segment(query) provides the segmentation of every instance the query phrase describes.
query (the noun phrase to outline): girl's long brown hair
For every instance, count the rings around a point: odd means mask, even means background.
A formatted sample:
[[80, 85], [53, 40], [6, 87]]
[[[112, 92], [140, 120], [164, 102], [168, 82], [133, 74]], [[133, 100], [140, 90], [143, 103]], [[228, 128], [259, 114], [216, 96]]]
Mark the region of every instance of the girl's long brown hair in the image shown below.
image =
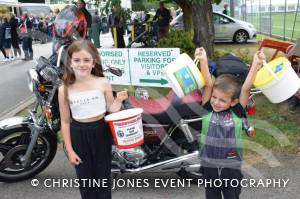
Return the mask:
[[87, 40], [80, 39], [75, 41], [68, 47], [67, 54], [65, 58], [65, 64], [63, 80], [64, 86], [67, 87], [70, 85], [74, 84], [76, 78], [72, 68], [71, 67], [71, 59], [74, 52], [78, 52], [82, 50], [84, 50], [91, 54], [91, 55], [95, 62], [95, 67], [92, 69], [91, 74], [95, 76], [102, 77], [104, 77], [101, 63], [99, 54], [96, 47], [95, 47], [93, 43]]

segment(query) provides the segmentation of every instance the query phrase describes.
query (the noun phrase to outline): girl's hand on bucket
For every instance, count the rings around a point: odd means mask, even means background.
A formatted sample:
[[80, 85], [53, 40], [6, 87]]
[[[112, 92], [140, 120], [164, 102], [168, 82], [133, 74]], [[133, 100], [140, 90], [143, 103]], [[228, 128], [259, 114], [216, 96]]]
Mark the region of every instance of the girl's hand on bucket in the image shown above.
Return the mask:
[[117, 100], [121, 102], [126, 99], [128, 98], [128, 92], [126, 91], [119, 91], [121, 92], [117, 92], [116, 97]]
[[78, 164], [82, 163], [82, 161], [79, 156], [74, 152], [76, 151], [70, 151], [72, 152], [68, 152], [68, 158], [71, 164], [74, 165], [80, 165]]
[[202, 47], [198, 48], [196, 48], [194, 55], [195, 59], [197, 59], [199, 61], [207, 61], [207, 55], [205, 49]]

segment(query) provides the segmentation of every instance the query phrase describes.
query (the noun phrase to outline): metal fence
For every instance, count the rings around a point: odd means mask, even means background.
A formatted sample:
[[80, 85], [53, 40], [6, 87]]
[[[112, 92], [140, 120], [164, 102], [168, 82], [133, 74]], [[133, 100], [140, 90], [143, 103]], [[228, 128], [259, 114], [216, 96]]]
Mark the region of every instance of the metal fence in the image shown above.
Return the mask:
[[300, 0], [223, 0], [221, 6], [227, 4], [234, 3], [234, 18], [249, 22], [253, 24], [259, 32], [273, 37], [279, 37], [285, 40], [294, 40], [300, 37]]

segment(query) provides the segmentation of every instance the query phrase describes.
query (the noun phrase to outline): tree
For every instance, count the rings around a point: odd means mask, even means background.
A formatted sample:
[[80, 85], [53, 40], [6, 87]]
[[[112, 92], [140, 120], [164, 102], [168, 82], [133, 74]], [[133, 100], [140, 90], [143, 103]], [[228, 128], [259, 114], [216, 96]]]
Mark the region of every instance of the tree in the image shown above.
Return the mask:
[[179, 5], [183, 12], [183, 17], [184, 21], [185, 31], [192, 32], [193, 27], [192, 6], [192, 2], [188, 0], [189, 1], [181, 0], [174, 0], [174, 2], [178, 5]]
[[205, 48], [209, 57], [212, 58], [214, 50], [214, 29], [212, 3], [220, 4], [221, 0], [172, 0], [182, 8], [184, 21], [186, 31], [193, 33], [193, 39], [194, 43], [197, 47], [201, 46]]
[[213, 15], [212, 4], [215, 3], [219, 4], [222, 0], [173, 0], [182, 8], [184, 15], [185, 29], [189, 31], [193, 30], [193, 40], [196, 46], [202, 46], [207, 50], [207, 54], [210, 58], [213, 56], [214, 48], [214, 32]]
[[193, 39], [194, 42], [197, 47], [200, 46], [204, 47], [207, 52], [207, 55], [211, 58], [212, 58], [214, 51], [214, 28], [213, 15], [212, 4], [212, 0], [199, 0], [193, 2], [192, 10], [193, 16], [193, 28], [194, 32]]

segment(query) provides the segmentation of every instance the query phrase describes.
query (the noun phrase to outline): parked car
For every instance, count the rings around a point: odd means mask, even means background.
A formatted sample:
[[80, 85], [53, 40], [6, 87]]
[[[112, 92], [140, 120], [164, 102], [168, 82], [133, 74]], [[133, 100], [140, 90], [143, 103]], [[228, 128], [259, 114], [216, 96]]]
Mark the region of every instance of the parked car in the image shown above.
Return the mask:
[[[230, 40], [231, 40], [237, 43], [245, 43], [248, 41], [247, 40], [255, 38], [257, 32], [254, 26], [250, 23], [235, 19], [221, 13], [217, 12], [213, 12], [213, 16], [215, 32], [215, 41]], [[171, 21], [170, 26], [180, 30], [184, 29], [183, 17], [183, 13], [181, 12], [176, 18]]]

